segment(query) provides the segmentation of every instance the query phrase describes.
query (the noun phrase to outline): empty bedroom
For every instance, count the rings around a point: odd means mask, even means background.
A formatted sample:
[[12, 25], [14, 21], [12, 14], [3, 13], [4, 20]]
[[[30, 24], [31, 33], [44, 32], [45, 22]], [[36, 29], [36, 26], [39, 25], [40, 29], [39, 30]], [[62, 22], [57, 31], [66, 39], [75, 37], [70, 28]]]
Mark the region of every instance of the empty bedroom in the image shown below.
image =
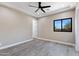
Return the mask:
[[79, 30], [78, 26], [79, 22], [79, 3], [77, 2], [0, 2], [0, 56], [79, 56], [79, 35]]

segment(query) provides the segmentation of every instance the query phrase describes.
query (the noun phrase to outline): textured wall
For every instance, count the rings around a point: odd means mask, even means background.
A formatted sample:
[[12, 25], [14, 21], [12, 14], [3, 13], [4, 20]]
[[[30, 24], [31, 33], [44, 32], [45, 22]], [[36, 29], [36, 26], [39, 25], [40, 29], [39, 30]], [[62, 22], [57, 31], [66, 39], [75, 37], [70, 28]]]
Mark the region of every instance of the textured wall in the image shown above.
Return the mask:
[[[60, 13], [53, 15], [41, 18], [38, 20], [38, 37], [50, 39], [55, 40], [66, 42], [73, 43], [75, 43], [75, 32], [74, 34], [75, 30], [75, 27], [74, 29], [75, 26], [74, 27], [75, 24], [75, 18], [74, 20], [75, 14], [75, 10], [72, 10], [68, 11]], [[73, 27], [72, 32], [54, 32], [53, 29], [53, 20], [65, 18], [70, 18], [68, 17], [72, 17], [72, 24], [73, 22], [72, 29]]]

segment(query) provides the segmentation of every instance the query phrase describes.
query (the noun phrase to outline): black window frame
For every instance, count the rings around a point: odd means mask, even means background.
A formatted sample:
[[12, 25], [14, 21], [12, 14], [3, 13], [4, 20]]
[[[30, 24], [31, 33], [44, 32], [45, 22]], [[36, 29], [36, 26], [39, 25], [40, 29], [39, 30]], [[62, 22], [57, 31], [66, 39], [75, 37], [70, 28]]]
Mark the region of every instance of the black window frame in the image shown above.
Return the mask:
[[[72, 32], [72, 18], [64, 18], [62, 19], [58, 19], [53, 21], [53, 28], [54, 32]], [[70, 31], [67, 31], [63, 30], [63, 26], [62, 28], [63, 24], [63, 20], [67, 20], [70, 19], [71, 21], [71, 27]], [[61, 21], [61, 30], [60, 31], [56, 31], [55, 28], [55, 21]]]

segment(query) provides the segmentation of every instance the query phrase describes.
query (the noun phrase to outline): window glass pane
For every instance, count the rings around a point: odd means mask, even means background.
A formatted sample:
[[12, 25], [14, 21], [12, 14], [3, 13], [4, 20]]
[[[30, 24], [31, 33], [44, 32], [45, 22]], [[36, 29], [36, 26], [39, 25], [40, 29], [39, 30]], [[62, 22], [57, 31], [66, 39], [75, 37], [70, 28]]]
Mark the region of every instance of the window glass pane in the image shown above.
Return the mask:
[[62, 30], [65, 31], [71, 31], [71, 25], [72, 27], [71, 23], [71, 19], [65, 19], [67, 20], [62, 20]]
[[59, 21], [55, 21], [55, 31], [61, 31], [61, 20], [57, 20]]

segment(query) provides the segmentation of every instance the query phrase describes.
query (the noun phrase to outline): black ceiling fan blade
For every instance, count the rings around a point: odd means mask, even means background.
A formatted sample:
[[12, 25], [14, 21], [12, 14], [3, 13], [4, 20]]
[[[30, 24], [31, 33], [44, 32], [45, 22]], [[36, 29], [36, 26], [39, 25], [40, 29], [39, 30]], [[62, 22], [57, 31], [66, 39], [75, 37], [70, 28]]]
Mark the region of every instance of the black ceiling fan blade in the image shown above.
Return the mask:
[[41, 9], [45, 14], [45, 12], [41, 7]]
[[39, 9], [39, 8], [35, 11], [36, 13]]
[[48, 8], [52, 6], [50, 6], [43, 6], [40, 8]]

